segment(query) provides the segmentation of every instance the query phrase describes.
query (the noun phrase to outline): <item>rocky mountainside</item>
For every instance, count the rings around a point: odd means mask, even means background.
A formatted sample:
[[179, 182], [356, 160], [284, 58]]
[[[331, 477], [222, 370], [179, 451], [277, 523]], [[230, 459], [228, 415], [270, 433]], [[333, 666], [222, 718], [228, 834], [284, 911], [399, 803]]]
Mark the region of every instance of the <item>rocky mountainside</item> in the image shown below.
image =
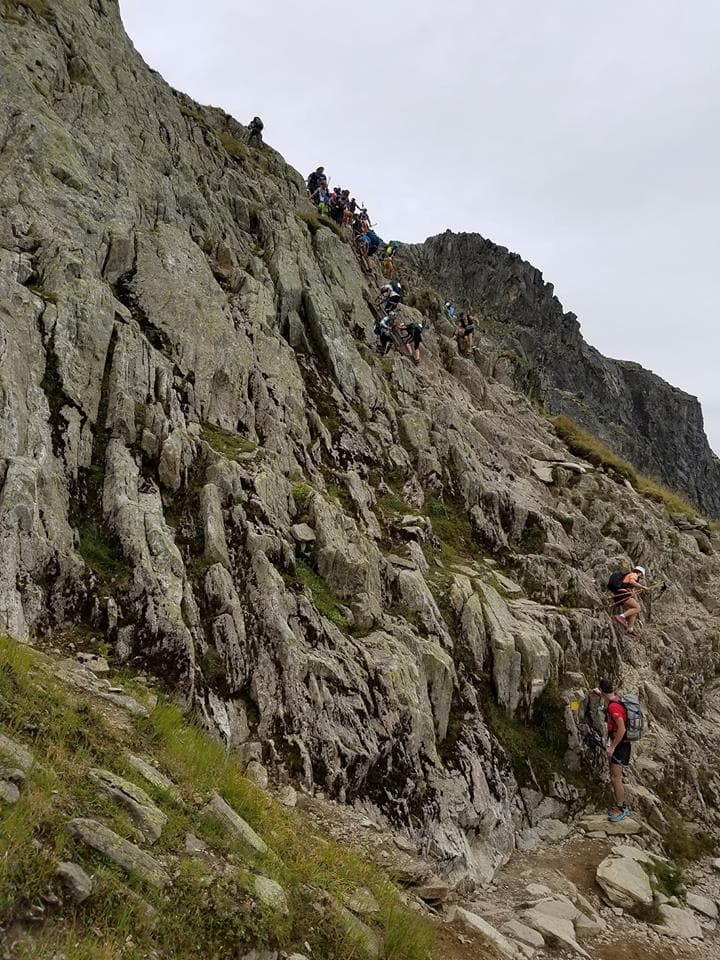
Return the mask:
[[[418, 846], [455, 890], [486, 884], [517, 848], [528, 849], [591, 801], [595, 772], [582, 738], [586, 692], [600, 671], [641, 692], [653, 725], [633, 767], [634, 797], [656, 832], [696, 844], [719, 823], [718, 730], [719, 538], [707, 525], [677, 518], [601, 469], [571, 455], [527, 397], [487, 370], [485, 357], [461, 357], [451, 328], [432, 312], [425, 317], [425, 355], [417, 368], [398, 352], [381, 359], [372, 348], [377, 273], [364, 274], [348, 241], [324, 225], [306, 199], [302, 178], [271, 148], [248, 147], [244, 128], [221, 110], [196, 105], [147, 68], [124, 34], [116, 0], [3, 0], [0, 22], [0, 508], [0, 627], [19, 641], [107, 653], [115, 666], [149, 671], [223, 741], [302, 787], [362, 808]], [[608, 573], [632, 558], [670, 586], [647, 613], [641, 638], [632, 642], [614, 633], [603, 595]], [[684, 451], [667, 455], [678, 465], [691, 442], [689, 406]], [[402, 307], [405, 319], [420, 318], [417, 307]]]
[[496, 373], [532, 398], [541, 402], [549, 412], [567, 414], [606, 442], [639, 469], [679, 490], [709, 516], [720, 517], [720, 461], [710, 448], [704, 430], [702, 412], [697, 400], [635, 363], [609, 359], [584, 342], [576, 316], [564, 311], [550, 284], [544, 282], [541, 272], [517, 255], [477, 234], [454, 234], [448, 231], [405, 250], [426, 281], [456, 301], [459, 309], [473, 309], [480, 319], [482, 332], [487, 338], [487, 355], [499, 365]]

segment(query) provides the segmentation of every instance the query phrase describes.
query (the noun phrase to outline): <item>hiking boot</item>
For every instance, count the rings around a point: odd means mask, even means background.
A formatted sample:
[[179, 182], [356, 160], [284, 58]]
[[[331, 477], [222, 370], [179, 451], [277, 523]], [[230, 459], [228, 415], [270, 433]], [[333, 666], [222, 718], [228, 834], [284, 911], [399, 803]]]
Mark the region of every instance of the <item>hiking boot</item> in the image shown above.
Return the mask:
[[619, 822], [628, 817], [630, 812], [626, 805], [621, 808], [619, 807], [615, 807], [610, 810], [608, 814], [608, 820], [611, 822]]
[[627, 623], [625, 615], [621, 614], [617, 614], [612, 617], [622, 628], [623, 630], [627, 630]]
[[631, 638], [635, 638], [639, 636], [639, 632], [633, 629], [628, 629], [627, 632], [627, 636]]

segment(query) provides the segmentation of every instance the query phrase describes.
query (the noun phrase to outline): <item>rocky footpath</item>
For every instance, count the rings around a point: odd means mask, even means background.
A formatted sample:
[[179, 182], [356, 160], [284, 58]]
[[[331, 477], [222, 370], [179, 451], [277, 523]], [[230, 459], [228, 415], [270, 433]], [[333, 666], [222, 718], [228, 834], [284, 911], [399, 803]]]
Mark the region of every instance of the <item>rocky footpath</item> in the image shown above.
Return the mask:
[[422, 277], [445, 296], [454, 298], [459, 310], [472, 309], [480, 319], [480, 338], [487, 371], [544, 404], [551, 413], [564, 413], [599, 437], [639, 469], [679, 490], [709, 516], [720, 517], [720, 462], [710, 448], [704, 430], [702, 412], [697, 399], [672, 386], [637, 363], [609, 359], [584, 342], [576, 315], [566, 312], [540, 271], [516, 254], [477, 234], [446, 232], [404, 250]]
[[[398, 353], [380, 359], [372, 349], [377, 274], [364, 274], [346, 240], [323, 225], [305, 199], [302, 178], [270, 148], [248, 148], [245, 129], [221, 110], [198, 106], [146, 68], [123, 32], [115, 0], [56, 0], [18, 5], [0, 18], [0, 373], [3, 401], [0, 410], [0, 627], [15, 638], [66, 654], [84, 652], [98, 697], [142, 720], [149, 708], [103, 680], [103, 662], [152, 675], [263, 779], [267, 774], [353, 806], [420, 849], [442, 881], [468, 897], [487, 886], [510, 856], [565, 838], [603, 773], [584, 733], [599, 722], [584, 695], [601, 672], [640, 692], [651, 724], [632, 767], [631, 801], [657, 833], [701, 852], [718, 824], [718, 534], [676, 518], [605, 472], [569, 454], [543, 415], [480, 355], [462, 358], [448, 325], [428, 311], [423, 362], [416, 368]], [[613, 633], [603, 593], [611, 569], [632, 559], [670, 587], [647, 608], [642, 637], [632, 642]], [[94, 789], [122, 807], [148, 843], [159, 826], [129, 775], [94, 762]], [[76, 839], [97, 835], [90, 813], [73, 826]], [[80, 683], [76, 664], [63, 666], [70, 683]], [[402, 307], [406, 320], [419, 316], [418, 307]]]

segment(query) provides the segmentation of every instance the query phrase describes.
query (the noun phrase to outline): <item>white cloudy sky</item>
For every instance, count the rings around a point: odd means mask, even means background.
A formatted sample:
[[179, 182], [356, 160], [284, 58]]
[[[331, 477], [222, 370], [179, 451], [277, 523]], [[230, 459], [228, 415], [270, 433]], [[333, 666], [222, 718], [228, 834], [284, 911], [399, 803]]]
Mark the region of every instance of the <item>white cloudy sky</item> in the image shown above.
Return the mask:
[[711, 443], [720, 452], [720, 331], [714, 279], [720, 264], [720, 4], [715, 0], [607, 0], [411, 0], [303, 3], [292, 0], [119, 0], [126, 27], [141, 53], [170, 83], [204, 103], [222, 107], [244, 122], [257, 113], [265, 120], [265, 136], [303, 175], [323, 162], [333, 182], [349, 188], [367, 204], [382, 236], [415, 242], [446, 229], [476, 231], [516, 251], [542, 269], [566, 307], [578, 314], [587, 340], [609, 355], [638, 361], [702, 400]]

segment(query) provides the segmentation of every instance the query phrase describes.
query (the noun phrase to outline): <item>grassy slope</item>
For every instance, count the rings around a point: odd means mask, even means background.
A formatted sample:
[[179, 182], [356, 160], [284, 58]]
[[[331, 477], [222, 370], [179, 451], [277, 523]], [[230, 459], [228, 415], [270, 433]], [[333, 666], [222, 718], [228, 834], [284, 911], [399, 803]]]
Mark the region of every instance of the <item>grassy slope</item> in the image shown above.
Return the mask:
[[[299, 813], [287, 810], [242, 776], [237, 760], [204, 731], [187, 720], [175, 704], [162, 699], [147, 720], [132, 718], [90, 697], [82, 697], [54, 678], [51, 662], [30, 649], [0, 637], [0, 729], [24, 743], [37, 759], [15, 807], [0, 807], [0, 923], [20, 938], [14, 958], [44, 960], [61, 951], [66, 960], [115, 960], [119, 958], [218, 958], [240, 955], [242, 945], [297, 949], [328, 960], [344, 960], [365, 955], [333, 915], [333, 909], [317, 907], [323, 890], [343, 904], [359, 885], [371, 888], [382, 910], [375, 924], [387, 958], [414, 960], [429, 957], [431, 930], [418, 915], [403, 906], [398, 891], [378, 868], [306, 828]], [[93, 765], [110, 769], [143, 786], [170, 819], [152, 853], [163, 861], [173, 877], [173, 886], [163, 894], [124, 874], [83, 847], [78, 846], [65, 829], [66, 820], [80, 815], [98, 818], [129, 839], [138, 840], [129, 818], [110, 800], [99, 797], [87, 772]], [[46, 907], [43, 923], [27, 923], [28, 914], [53, 885], [55, 863], [68, 858], [80, 863], [95, 876], [94, 894], [81, 906]], [[252, 861], [219, 825], [200, 816], [199, 811], [215, 789], [264, 837], [272, 852]], [[131, 751], [150, 759], [177, 783], [185, 803], [179, 804], [144, 782], [126, 761]], [[276, 879], [286, 891], [291, 906], [288, 918], [261, 908], [250, 892], [255, 872]], [[210, 853], [201, 860], [185, 853], [185, 833], [192, 833], [209, 844]], [[147, 690], [138, 684], [131, 692], [147, 699]], [[151, 922], [145, 903], [157, 912]]]

